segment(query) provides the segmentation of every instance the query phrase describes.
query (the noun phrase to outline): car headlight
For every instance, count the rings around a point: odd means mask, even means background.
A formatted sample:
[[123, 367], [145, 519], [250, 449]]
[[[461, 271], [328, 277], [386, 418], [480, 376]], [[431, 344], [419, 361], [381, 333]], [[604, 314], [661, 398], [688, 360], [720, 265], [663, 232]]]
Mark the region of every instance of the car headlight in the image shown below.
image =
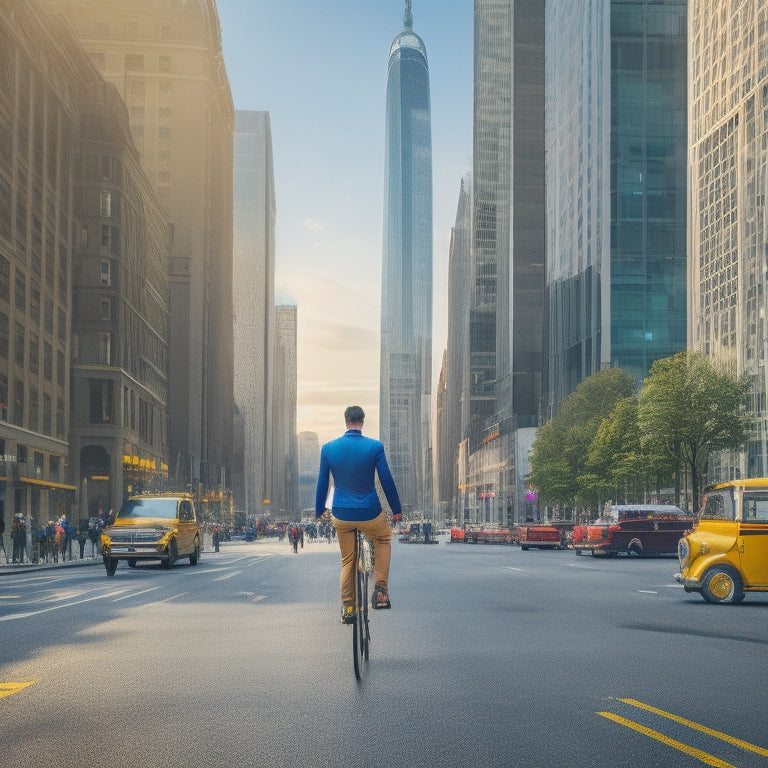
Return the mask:
[[690, 548], [687, 540], [688, 539], [684, 538], [679, 540], [678, 547], [678, 557], [682, 568], [684, 568], [687, 564], [690, 552]]

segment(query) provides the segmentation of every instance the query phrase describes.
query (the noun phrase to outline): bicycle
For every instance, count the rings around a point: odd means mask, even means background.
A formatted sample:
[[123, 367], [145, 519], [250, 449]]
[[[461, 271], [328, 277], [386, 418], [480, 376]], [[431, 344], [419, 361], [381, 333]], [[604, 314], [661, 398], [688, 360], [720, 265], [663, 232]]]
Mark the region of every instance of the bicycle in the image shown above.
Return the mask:
[[373, 555], [371, 542], [360, 529], [355, 529], [354, 565], [355, 575], [353, 582], [353, 601], [355, 612], [355, 619], [353, 625], [353, 652], [354, 670], [357, 681], [361, 680], [361, 659], [367, 662], [369, 658], [370, 645], [368, 586], [369, 575], [373, 568]]

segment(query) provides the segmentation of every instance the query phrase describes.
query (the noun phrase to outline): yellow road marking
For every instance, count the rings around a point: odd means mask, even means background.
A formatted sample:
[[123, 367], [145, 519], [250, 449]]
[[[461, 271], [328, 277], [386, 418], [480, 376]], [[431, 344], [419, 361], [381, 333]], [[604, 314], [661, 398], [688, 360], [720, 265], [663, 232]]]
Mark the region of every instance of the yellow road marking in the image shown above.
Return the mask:
[[652, 729], [646, 727], [640, 724], [609, 712], [597, 712], [598, 715], [605, 717], [617, 723], [630, 728], [644, 735], [657, 740], [665, 744], [689, 755], [708, 765], [718, 768], [735, 768], [735, 766], [687, 744], [680, 742]]
[[618, 699], [625, 703], [648, 711], [708, 735], [757, 754], [768, 757], [768, 749], [760, 747], [686, 719], [633, 699]]
[[6, 683], [0, 682], [0, 698], [11, 695], [20, 691], [37, 681], [22, 682], [10, 682]]

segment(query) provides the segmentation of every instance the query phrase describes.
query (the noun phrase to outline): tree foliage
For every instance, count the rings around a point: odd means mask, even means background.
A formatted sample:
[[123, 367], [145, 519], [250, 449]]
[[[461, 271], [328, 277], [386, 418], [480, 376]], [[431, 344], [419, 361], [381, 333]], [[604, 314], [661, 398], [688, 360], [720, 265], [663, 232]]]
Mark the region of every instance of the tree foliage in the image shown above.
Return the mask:
[[690, 471], [694, 509], [698, 508], [701, 480], [705, 475], [709, 458], [713, 451], [741, 449], [746, 442], [749, 430], [749, 420], [745, 414], [744, 401], [751, 388], [748, 379], [719, 370], [704, 354], [693, 351], [683, 351], [669, 358], [658, 360], [654, 363], [639, 395], [638, 406], [638, 423], [645, 444], [660, 449], [679, 467], [685, 466]]
[[597, 506], [601, 492], [600, 478], [590, 472], [587, 463], [590, 446], [603, 420], [608, 417], [618, 402], [632, 395], [635, 388], [635, 381], [622, 369], [607, 369], [594, 374], [583, 381], [563, 403], [559, 414], [539, 429], [532, 448], [530, 481], [538, 490], [540, 499], [543, 503], [567, 506], [576, 502], [586, 506]]

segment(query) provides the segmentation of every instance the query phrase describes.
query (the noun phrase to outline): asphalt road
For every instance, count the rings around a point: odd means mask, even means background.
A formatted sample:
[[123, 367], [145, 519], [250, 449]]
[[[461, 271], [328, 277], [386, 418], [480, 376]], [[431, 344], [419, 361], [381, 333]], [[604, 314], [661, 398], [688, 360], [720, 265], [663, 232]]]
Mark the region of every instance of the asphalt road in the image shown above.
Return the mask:
[[676, 559], [582, 558], [569, 551], [527, 551], [505, 546], [452, 544], [394, 544], [390, 588], [393, 610], [372, 613], [372, 655], [358, 684], [352, 670], [351, 630], [338, 620], [338, 551], [335, 544], [309, 543], [294, 556], [285, 542], [225, 543], [219, 553], [205, 552], [198, 567], [179, 562], [169, 572], [151, 565], [132, 570], [122, 564], [111, 579], [100, 565], [0, 576], [0, 743], [5, 764], [14, 768], [94, 765], [198, 768], [203, 766], [336, 767], [597, 766], [767, 766], [768, 744], [765, 711], [768, 682], [768, 596], [748, 596], [740, 606], [712, 606], [674, 583]]

